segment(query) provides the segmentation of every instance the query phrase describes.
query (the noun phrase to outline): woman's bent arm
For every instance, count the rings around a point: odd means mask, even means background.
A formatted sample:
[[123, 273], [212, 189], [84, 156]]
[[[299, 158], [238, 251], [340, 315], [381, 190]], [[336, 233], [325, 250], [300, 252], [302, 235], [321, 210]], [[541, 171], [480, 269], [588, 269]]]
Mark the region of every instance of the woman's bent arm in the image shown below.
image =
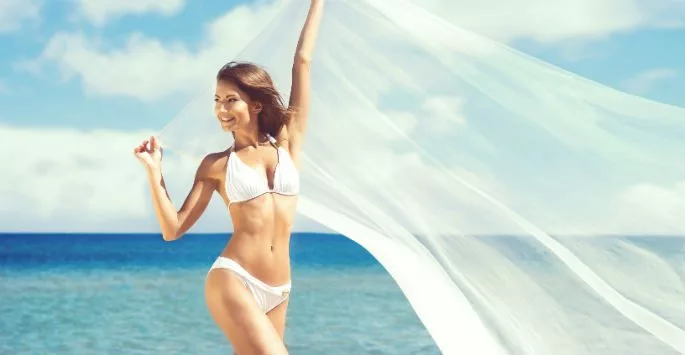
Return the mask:
[[205, 210], [215, 189], [216, 184], [210, 177], [209, 171], [210, 163], [206, 157], [198, 168], [192, 188], [180, 210], [176, 211], [169, 197], [160, 168], [147, 168], [147, 174], [151, 189], [153, 204], [156, 216], [160, 224], [162, 234], [164, 241], [173, 241], [179, 239], [199, 218]]

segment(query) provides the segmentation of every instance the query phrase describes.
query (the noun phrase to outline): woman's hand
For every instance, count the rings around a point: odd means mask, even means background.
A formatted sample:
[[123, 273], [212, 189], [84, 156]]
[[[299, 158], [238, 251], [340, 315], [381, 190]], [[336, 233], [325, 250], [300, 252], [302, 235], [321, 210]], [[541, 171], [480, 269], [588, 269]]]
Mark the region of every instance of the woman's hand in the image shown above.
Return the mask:
[[145, 167], [149, 169], [161, 169], [162, 149], [157, 140], [155, 136], [151, 136], [149, 140], [145, 140], [138, 146], [134, 150], [134, 154], [139, 161], [144, 164]]

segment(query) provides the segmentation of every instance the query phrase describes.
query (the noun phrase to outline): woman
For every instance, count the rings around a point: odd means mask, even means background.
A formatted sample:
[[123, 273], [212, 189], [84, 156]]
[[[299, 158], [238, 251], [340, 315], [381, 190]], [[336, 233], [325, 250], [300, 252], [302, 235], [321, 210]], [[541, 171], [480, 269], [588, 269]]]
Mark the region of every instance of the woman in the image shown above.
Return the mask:
[[218, 72], [215, 99], [215, 113], [222, 128], [234, 135], [234, 145], [225, 151], [206, 155], [197, 170], [193, 186], [179, 211], [175, 210], [166, 192], [161, 170], [161, 150], [154, 136], [134, 149], [136, 157], [145, 165], [151, 187], [155, 211], [165, 241], [177, 240], [196, 222], [206, 208], [213, 193], [217, 191], [226, 204], [234, 224], [234, 233], [207, 275], [205, 291], [207, 305], [213, 318], [238, 353], [249, 354], [288, 354], [283, 340], [290, 288], [289, 238], [296, 207], [299, 184], [300, 153], [307, 124], [311, 59], [323, 9], [323, 0], [311, 0], [309, 12], [298, 42], [292, 70], [292, 85], [289, 106], [285, 107], [268, 74], [254, 64], [230, 62]]

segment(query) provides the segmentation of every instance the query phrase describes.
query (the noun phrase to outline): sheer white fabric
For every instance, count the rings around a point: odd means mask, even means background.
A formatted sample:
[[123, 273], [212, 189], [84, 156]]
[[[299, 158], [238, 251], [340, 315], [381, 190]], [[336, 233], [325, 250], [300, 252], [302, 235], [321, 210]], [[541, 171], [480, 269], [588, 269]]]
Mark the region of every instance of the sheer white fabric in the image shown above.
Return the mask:
[[[302, 168], [301, 195], [298, 212], [362, 245], [382, 264], [398, 284], [443, 354], [677, 354], [685, 351], [684, 239], [670, 236], [685, 235], [685, 109], [654, 102], [605, 87], [460, 28], [406, 1], [384, 0], [327, 1], [312, 69], [312, 100]], [[310, 2], [298, 0], [268, 3], [272, 16], [238, 56], [226, 60], [250, 60], [268, 69], [287, 101], [294, 48]], [[167, 149], [199, 158], [232, 145], [232, 136], [222, 132], [212, 113], [212, 93], [209, 88], [164, 128], [160, 138]]]

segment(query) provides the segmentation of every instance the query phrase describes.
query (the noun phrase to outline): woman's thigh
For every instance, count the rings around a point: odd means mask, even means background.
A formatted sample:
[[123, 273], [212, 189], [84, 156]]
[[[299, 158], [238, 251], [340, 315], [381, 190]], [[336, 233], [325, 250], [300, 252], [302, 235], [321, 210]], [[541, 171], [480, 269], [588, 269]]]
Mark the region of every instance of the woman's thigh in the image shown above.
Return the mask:
[[274, 328], [282, 340], [284, 340], [285, 329], [286, 325], [287, 312], [289, 300], [289, 298], [280, 304], [266, 314], [271, 322]]
[[237, 353], [252, 354], [288, 354], [280, 335], [276, 330], [270, 319], [259, 308], [252, 295], [244, 285], [241, 279], [231, 271], [226, 269], [215, 269], [210, 271], [206, 279], [205, 292], [206, 301], [211, 315], [219, 327], [231, 343]]

